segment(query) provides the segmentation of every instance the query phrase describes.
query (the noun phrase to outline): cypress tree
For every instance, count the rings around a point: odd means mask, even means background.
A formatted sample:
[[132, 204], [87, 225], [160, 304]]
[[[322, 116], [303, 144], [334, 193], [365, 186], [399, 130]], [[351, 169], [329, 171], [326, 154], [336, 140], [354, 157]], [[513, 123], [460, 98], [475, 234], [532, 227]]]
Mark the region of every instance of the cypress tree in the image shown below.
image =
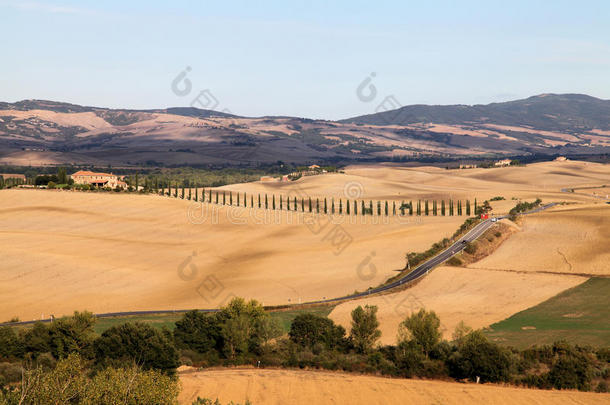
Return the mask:
[[239, 208], [240, 204], [240, 194], [241, 193], [237, 192], [237, 205]]
[[219, 193], [217, 189], [215, 192], [215, 204], [219, 204]]
[[181, 199], [184, 199], [185, 197], [185, 187], [183, 184], [181, 192]]
[[421, 216], [422, 212], [421, 207], [421, 200], [418, 200], [417, 209], [417, 215], [420, 216]]
[[324, 200], [324, 213], [327, 214], [327, 201], [325, 197]]
[[339, 213], [340, 215], [344, 212], [341, 211], [343, 211], [342, 206], [342, 199], [340, 199], [339, 202]]
[[295, 212], [298, 211], [298, 201], [296, 195], [294, 198], [294, 210]]
[[243, 199], [244, 203], [244, 207], [247, 207], [247, 197], [246, 192], [244, 192]]
[[346, 202], [346, 214], [349, 215], [350, 215], [350, 203], [348, 199]]
[[446, 215], [446, 213], [445, 200], [442, 200], [441, 203], [441, 215], [444, 216]]
[[381, 205], [380, 201], [377, 201], [377, 216], [380, 216], [381, 214]]
[[311, 214], [312, 210], [312, 201], [310, 196], [309, 198], [309, 211]]
[[320, 207], [319, 200], [320, 199], [316, 198], [316, 209], [317, 213], [320, 213]]
[[389, 209], [388, 202], [386, 199], [385, 204], [385, 216], [388, 216], [389, 214]]
[[413, 201], [411, 200], [409, 204], [409, 215], [412, 216], [413, 214]]
[[334, 214], [335, 213], [335, 209], [334, 198], [331, 198], [331, 214]]
[[373, 206], [372, 200], [371, 199], [369, 205], [370, 215], [374, 215]]
[[395, 201], [393, 201], [393, 205], [392, 214], [394, 217], [396, 214], [396, 205]]
[[474, 204], [474, 215], [477, 215], [477, 200], [475, 197]]
[[302, 196], [301, 203], [302, 212], [305, 212], [304, 198]]
[[261, 197], [259, 193], [258, 195], [258, 207], [260, 210], [261, 206]]
[[357, 202], [358, 201], [354, 200], [353, 205], [354, 210], [352, 211], [354, 211], [354, 215], [357, 216], [358, 214], [358, 207]]
[[428, 216], [429, 216], [429, 204], [428, 200], [425, 200], [425, 215]]
[[365, 203], [362, 199], [361, 204], [361, 215], [366, 215], [365, 204]]
[[192, 198], [192, 190], [189, 186], [188, 200], [190, 201]]
[[[254, 208], [254, 204], [253, 195], [251, 195], [251, 203], [250, 207], [253, 208]], [[260, 203], [260, 198], [259, 201]]]
[[268, 207], [268, 197], [266, 193], [265, 196], [265, 209], [268, 209], [269, 205]]
[[275, 196], [273, 193], [272, 198], [272, 209], [274, 210], [276, 209], [276, 205]]
[[279, 200], [279, 210], [282, 210], [283, 208], [283, 201], [282, 196], [280, 193]]
[[433, 200], [433, 215], [436, 216], [437, 216], [438, 212], [437, 211], [437, 201], [435, 200]]

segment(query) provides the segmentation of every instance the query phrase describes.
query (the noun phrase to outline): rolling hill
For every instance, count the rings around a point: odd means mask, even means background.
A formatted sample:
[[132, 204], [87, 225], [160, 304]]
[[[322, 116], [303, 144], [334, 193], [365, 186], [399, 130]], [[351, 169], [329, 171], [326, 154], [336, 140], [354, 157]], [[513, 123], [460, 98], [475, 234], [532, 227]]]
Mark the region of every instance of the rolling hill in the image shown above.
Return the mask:
[[487, 158], [539, 154], [598, 154], [610, 152], [610, 101], [579, 94], [546, 94], [515, 101], [472, 106], [462, 105], [441, 106], [413, 105], [394, 110], [337, 121], [315, 120], [293, 117], [243, 117], [216, 111], [187, 107], [146, 110], [111, 109], [40, 100], [27, 100], [14, 103], [0, 103], [0, 163], [19, 165], [53, 164], [136, 165], [251, 165], [279, 160], [296, 163], [377, 161], [452, 158]]

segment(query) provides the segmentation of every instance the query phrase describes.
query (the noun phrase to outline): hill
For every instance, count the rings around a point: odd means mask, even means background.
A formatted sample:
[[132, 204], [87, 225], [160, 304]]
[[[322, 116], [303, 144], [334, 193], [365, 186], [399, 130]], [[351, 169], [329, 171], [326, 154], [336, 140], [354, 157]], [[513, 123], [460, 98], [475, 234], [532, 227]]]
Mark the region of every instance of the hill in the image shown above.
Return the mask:
[[577, 94], [556, 95], [551, 94], [531, 97], [525, 100], [469, 106], [464, 105], [442, 106], [413, 105], [394, 110], [337, 121], [314, 120], [292, 117], [266, 117], [250, 118], [191, 107], [181, 107], [147, 110], [112, 109], [41, 100], [27, 100], [14, 103], [0, 103], [0, 163], [18, 165], [57, 164], [133, 165], [251, 165], [281, 161], [295, 163], [325, 162], [342, 163], [376, 161], [431, 160], [465, 158], [495, 158], [505, 156], [576, 154], [581, 155], [610, 153], [610, 101]]

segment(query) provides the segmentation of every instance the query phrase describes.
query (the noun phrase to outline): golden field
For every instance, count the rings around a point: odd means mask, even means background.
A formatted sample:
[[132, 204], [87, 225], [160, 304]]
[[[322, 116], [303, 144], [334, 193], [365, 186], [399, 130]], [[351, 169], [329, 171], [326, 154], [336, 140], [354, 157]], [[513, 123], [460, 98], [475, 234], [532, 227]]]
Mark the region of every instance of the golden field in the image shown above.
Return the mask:
[[[376, 286], [404, 267], [404, 253], [425, 250], [433, 243], [452, 234], [463, 221], [464, 217], [426, 217], [392, 218], [386, 223], [376, 217], [335, 217], [334, 223], [310, 222], [310, 215], [199, 204], [161, 196], [15, 189], [0, 191], [0, 252], [4, 264], [0, 269], [0, 319], [6, 320], [16, 315], [23, 320], [71, 313], [75, 310], [87, 309], [96, 313], [137, 310], [204, 308], [218, 307], [234, 296], [255, 298], [267, 305], [294, 303], [333, 297]], [[295, 182], [251, 183], [226, 186], [220, 190], [344, 199], [346, 193], [367, 200], [416, 200], [422, 198], [487, 199], [499, 195], [507, 199], [491, 203], [498, 212], [507, 212], [520, 199], [542, 198], [544, 202], [565, 201], [590, 204], [591, 209], [606, 209], [599, 199], [572, 193], [561, 193], [561, 188], [607, 185], [610, 175], [610, 165], [569, 161], [534, 164], [523, 167], [487, 169], [448, 170], [431, 167], [349, 167], [342, 173], [305, 177]], [[531, 279], [495, 271], [494, 276], [476, 277], [474, 268], [451, 275], [453, 287], [464, 284], [473, 290], [464, 290], [463, 296], [479, 291], [490, 291], [496, 283], [506, 284], [500, 294], [503, 300], [496, 306], [480, 305], [486, 298], [473, 298], [470, 314], [499, 311], [497, 315], [480, 318], [486, 323], [524, 306], [530, 306], [578, 282], [579, 277], [565, 276], [548, 288], [550, 281], [538, 274], [534, 282], [541, 290], [524, 293], [517, 286], [529, 284]], [[517, 233], [484, 263], [486, 268], [505, 268], [514, 261], [510, 253], [493, 260], [522, 235]], [[442, 274], [450, 270], [439, 269], [412, 291], [443, 282]], [[525, 242], [518, 245], [520, 258], [540, 253]], [[334, 243], [338, 228], [348, 236], [349, 243], [338, 246]], [[527, 232], [528, 222], [556, 215], [550, 212], [528, 218], [524, 226]], [[593, 269], [605, 260], [603, 254], [590, 263]], [[515, 298], [524, 299], [516, 306], [501, 304]], [[426, 305], [434, 305], [429, 292], [422, 295]], [[602, 239], [596, 246], [599, 250], [606, 239]], [[501, 277], [517, 277], [505, 282]]]
[[610, 402], [610, 394], [603, 394], [569, 391], [550, 391], [510, 387], [487, 384], [483, 385], [436, 381], [405, 379], [397, 379], [321, 371], [246, 369], [222, 369], [197, 372], [181, 372], [180, 377], [183, 388], [179, 398], [181, 404], [191, 404], [197, 397], [219, 399], [223, 404], [232, 401], [242, 403], [247, 399], [256, 405], [281, 405], [285, 404], [304, 405], [349, 404], [353, 405], [390, 404], [402, 403], [418, 405], [431, 404], [455, 405], [462, 404], [492, 404], [497, 405], [521, 403], [542, 405], [549, 404], [606, 404]]

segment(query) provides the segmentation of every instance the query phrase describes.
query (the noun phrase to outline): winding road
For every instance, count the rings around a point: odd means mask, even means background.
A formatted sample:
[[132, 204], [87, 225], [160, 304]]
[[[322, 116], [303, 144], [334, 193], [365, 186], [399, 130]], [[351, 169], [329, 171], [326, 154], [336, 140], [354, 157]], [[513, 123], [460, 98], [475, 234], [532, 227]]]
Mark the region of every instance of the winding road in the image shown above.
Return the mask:
[[[452, 257], [464, 250], [468, 243], [477, 239], [495, 223], [492, 219], [487, 219], [477, 225], [443, 251], [420, 265], [402, 277], [390, 283], [358, 293], [327, 299], [296, 304], [273, 306], [267, 307], [267, 309], [286, 308], [293, 308], [301, 306], [338, 302], [360, 298], [402, 287], [407, 284], [414, 282], [428, 274], [432, 269], [448, 260]], [[105, 318], [126, 316], [147, 315], [177, 314], [187, 312], [191, 310], [153, 310], [149, 311], [133, 311], [96, 314], [96, 318]], [[48, 319], [10, 323], [0, 323], [0, 326], [14, 326], [32, 324], [36, 322], [49, 322], [53, 319]], [[552, 207], [557, 203], [550, 203], [518, 215], [527, 215], [536, 213]], [[215, 312], [219, 309], [198, 309], [202, 312]], [[497, 220], [507, 218], [507, 216], [496, 217]]]

